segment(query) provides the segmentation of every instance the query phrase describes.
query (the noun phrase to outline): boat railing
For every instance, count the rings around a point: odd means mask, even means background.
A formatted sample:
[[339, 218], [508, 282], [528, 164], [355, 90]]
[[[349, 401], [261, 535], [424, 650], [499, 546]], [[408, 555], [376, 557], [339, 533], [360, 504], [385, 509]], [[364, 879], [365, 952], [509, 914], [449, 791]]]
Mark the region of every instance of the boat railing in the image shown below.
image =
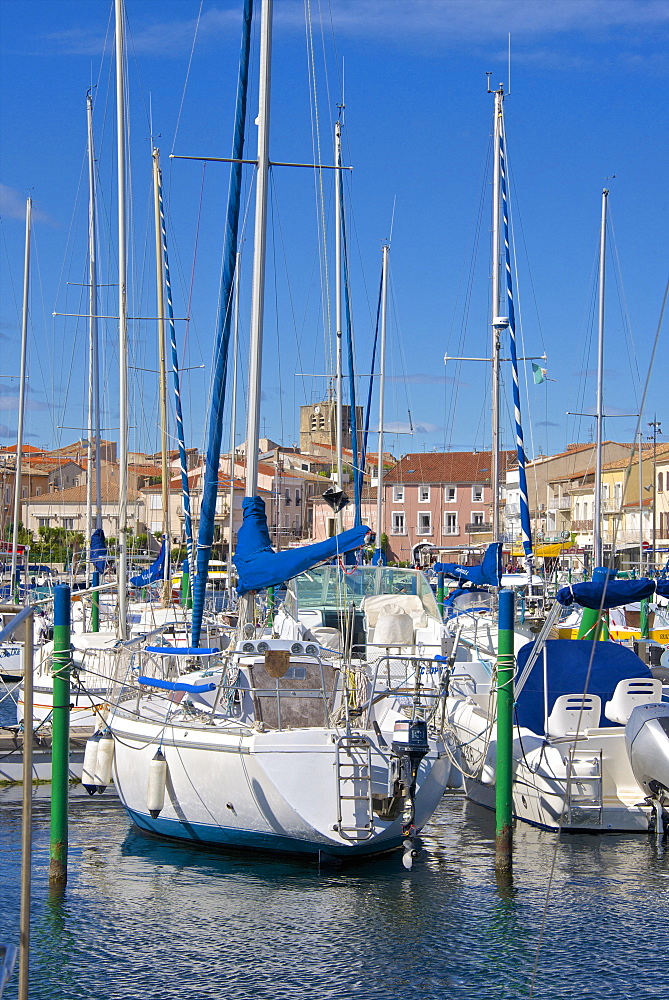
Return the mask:
[[[430, 710], [434, 708], [438, 699], [443, 695], [442, 684], [445, 664], [441, 661], [435, 661], [433, 655], [418, 655], [386, 654], [375, 661], [368, 701], [360, 709], [361, 713], [366, 713], [366, 728], [371, 725], [371, 712], [373, 707], [387, 698], [411, 698], [413, 705], [422, 710]], [[433, 678], [429, 684], [422, 679]], [[396, 665], [400, 665], [400, 670], [393, 669]], [[385, 664], [385, 671], [381, 670]]]

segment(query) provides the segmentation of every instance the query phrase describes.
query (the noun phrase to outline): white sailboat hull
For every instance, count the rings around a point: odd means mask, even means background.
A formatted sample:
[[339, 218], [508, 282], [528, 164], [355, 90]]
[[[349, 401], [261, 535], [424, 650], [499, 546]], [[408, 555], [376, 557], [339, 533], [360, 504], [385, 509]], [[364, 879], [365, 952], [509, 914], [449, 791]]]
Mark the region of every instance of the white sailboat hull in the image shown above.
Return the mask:
[[[549, 743], [529, 730], [515, 726], [514, 730], [513, 753], [513, 809], [516, 819], [545, 829], [578, 832], [647, 832], [650, 810], [630, 766], [623, 727], [589, 730], [585, 737]], [[468, 798], [489, 809], [495, 809], [496, 732], [480, 708], [464, 699], [451, 698], [447, 707], [452, 731], [461, 748], [465, 792]]]
[[[115, 739], [114, 781], [119, 795], [136, 826], [156, 834], [214, 845], [313, 854], [323, 851], [336, 855], [369, 854], [396, 848], [403, 842], [402, 818], [382, 819], [368, 806], [362, 781], [345, 791], [360, 795], [356, 799], [338, 796], [336, 731], [322, 728], [258, 732], [237, 729], [217, 730], [200, 723], [189, 727], [165, 726], [117, 716], [110, 722]], [[433, 749], [420, 766], [416, 799], [416, 829], [420, 829], [431, 817], [444, 791], [450, 771], [450, 761]], [[168, 764], [164, 806], [157, 817], [151, 817], [147, 804], [149, 766], [159, 744]], [[389, 750], [379, 746], [375, 734], [365, 733], [370, 749], [373, 794], [387, 795]]]

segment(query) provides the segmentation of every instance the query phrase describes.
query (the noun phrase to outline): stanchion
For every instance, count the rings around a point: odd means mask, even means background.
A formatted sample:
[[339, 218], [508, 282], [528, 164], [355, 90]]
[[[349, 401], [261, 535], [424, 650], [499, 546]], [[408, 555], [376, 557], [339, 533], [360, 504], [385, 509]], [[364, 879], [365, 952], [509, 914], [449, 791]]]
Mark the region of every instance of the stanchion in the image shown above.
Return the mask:
[[267, 606], [268, 610], [267, 621], [269, 625], [273, 625], [274, 621], [275, 601], [275, 588], [270, 586], [267, 590]]
[[53, 886], [64, 886], [67, 882], [69, 761], [70, 691], [70, 585], [63, 584], [54, 587], [54, 612], [53, 689], [51, 794], [50, 854], [49, 883]]
[[496, 806], [496, 869], [511, 869], [512, 857], [513, 806], [512, 795], [513, 769], [513, 712], [514, 696], [513, 685], [515, 657], [514, 652], [514, 591], [502, 589], [499, 593], [498, 620], [497, 700]]

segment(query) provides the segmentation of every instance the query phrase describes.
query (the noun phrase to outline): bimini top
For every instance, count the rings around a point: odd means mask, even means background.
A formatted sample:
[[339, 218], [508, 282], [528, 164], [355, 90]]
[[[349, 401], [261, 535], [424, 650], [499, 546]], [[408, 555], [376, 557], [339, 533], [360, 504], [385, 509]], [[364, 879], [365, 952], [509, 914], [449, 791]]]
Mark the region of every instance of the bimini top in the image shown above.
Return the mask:
[[574, 603], [593, 610], [608, 609], [639, 601], [656, 593], [663, 597], [669, 597], [669, 580], [659, 580], [643, 578], [636, 580], [619, 580], [611, 579], [601, 582], [588, 582], [565, 587], [558, 591], [556, 599], [561, 605], [568, 606]]
[[448, 576], [459, 581], [468, 581], [477, 586], [483, 585], [500, 586], [502, 571], [502, 543], [496, 542], [489, 545], [481, 563], [473, 566], [463, 566], [453, 563], [436, 563], [432, 568], [435, 573], [443, 572]]
[[243, 501], [243, 522], [239, 530], [236, 550], [233, 558], [238, 574], [237, 592], [241, 595], [279, 585], [324, 561], [359, 548], [373, 539], [373, 534], [367, 526], [356, 527], [319, 543], [277, 552], [273, 550], [268, 531], [264, 500], [259, 497], [246, 497]]

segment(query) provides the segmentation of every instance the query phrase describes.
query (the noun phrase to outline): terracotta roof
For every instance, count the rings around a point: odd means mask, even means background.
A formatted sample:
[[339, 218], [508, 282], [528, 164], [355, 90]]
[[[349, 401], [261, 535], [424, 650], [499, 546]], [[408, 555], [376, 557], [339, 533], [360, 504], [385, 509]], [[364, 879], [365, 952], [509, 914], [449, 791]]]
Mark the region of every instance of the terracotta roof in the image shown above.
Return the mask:
[[[83, 485], [33, 496], [23, 500], [24, 503], [31, 502], [43, 504], [47, 503], [56, 507], [66, 503], [74, 503], [85, 504], [87, 500], [87, 486]], [[101, 481], [101, 498], [103, 503], [119, 504], [119, 490], [117, 482]], [[138, 494], [128, 496], [128, 502], [135, 502], [138, 498]]]
[[[384, 484], [394, 483], [409, 484], [451, 483], [456, 484], [484, 483], [490, 481], [491, 469], [491, 452], [453, 452], [441, 453], [429, 452], [427, 453], [411, 453], [403, 457], [384, 477]], [[500, 474], [504, 473], [507, 467], [516, 457], [515, 451], [500, 452]]]

